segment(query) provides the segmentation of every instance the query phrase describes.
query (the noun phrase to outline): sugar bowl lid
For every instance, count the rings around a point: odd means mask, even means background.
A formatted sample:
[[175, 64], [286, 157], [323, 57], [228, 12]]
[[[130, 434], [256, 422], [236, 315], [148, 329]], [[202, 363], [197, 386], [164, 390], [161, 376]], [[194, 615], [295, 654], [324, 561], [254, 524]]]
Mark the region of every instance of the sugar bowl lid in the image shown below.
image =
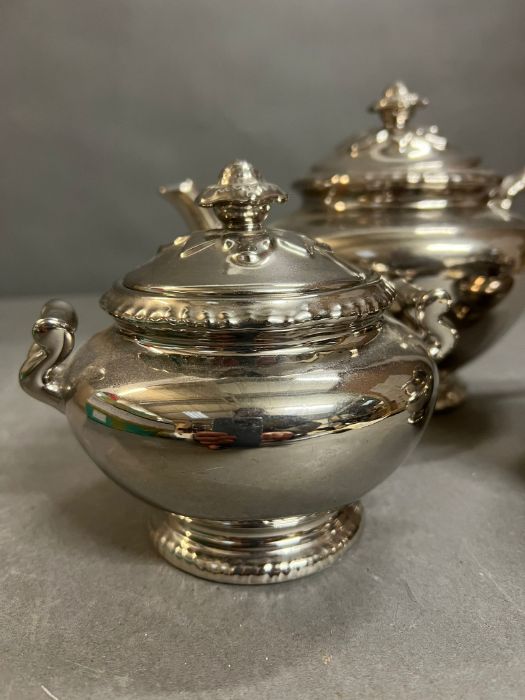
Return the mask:
[[368, 316], [380, 314], [393, 300], [393, 288], [375, 273], [362, 271], [335, 258], [328, 247], [301, 234], [267, 227], [265, 221], [272, 203], [286, 201], [286, 194], [277, 186], [265, 181], [254, 167], [245, 161], [237, 160], [226, 166], [220, 174], [218, 183], [207, 188], [198, 196], [197, 205], [212, 208], [222, 227], [179, 235], [148, 262], [129, 273], [102, 296], [101, 306], [125, 326], [172, 334], [203, 331], [226, 330], [234, 331], [307, 327], [317, 324], [361, 324]]
[[465, 156], [461, 152], [450, 146], [446, 138], [440, 134], [437, 126], [411, 128], [410, 124], [415, 112], [428, 104], [428, 100], [409, 90], [403, 82], [398, 81], [387, 87], [382, 96], [368, 110], [377, 113], [383, 122], [382, 127], [350, 138], [342, 144], [330, 155], [313, 166], [309, 175], [295, 183], [297, 188], [304, 191], [324, 190], [331, 188], [360, 192], [377, 191], [392, 187], [398, 188], [439, 190], [454, 188], [472, 189], [493, 187], [499, 180], [498, 176], [490, 171], [478, 168], [479, 158]]

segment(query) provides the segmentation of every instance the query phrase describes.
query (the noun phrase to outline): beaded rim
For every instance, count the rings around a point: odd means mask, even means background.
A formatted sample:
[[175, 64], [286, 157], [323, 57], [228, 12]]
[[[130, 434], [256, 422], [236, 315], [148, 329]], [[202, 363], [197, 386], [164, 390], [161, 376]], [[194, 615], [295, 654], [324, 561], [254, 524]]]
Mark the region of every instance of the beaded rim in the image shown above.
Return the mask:
[[161, 330], [218, 329], [243, 330], [266, 328], [280, 329], [319, 322], [348, 319], [349, 323], [360, 323], [368, 316], [375, 316], [388, 308], [394, 299], [395, 293], [393, 286], [377, 274], [363, 285], [357, 285], [344, 289], [282, 295], [276, 293], [260, 294], [256, 305], [250, 297], [241, 298], [233, 296], [214, 297], [209, 299], [183, 295], [176, 297], [146, 294], [127, 288], [120, 282], [102, 296], [100, 304], [103, 309], [119, 321], [150, 327]]

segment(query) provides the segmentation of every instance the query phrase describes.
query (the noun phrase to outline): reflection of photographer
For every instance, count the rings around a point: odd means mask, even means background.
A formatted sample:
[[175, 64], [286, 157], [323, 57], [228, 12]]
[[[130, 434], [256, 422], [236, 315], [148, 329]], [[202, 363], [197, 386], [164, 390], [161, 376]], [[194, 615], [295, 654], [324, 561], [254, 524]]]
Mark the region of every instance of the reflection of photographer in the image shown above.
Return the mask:
[[231, 418], [224, 417], [213, 420], [213, 431], [199, 431], [193, 434], [193, 438], [202, 445], [214, 450], [235, 445], [239, 447], [255, 447], [260, 445], [263, 440], [263, 409], [238, 409]]
[[296, 434], [290, 430], [280, 430], [264, 431], [264, 424], [265, 413], [263, 409], [249, 409], [245, 408], [237, 410], [231, 418], [219, 418], [213, 421], [213, 430], [198, 431], [193, 434], [193, 439], [201, 445], [213, 450], [234, 446], [239, 447], [257, 447], [264, 443], [280, 442], [292, 439]]
[[225, 432], [207, 431], [199, 431], [193, 434], [193, 439], [200, 444], [212, 450], [216, 450], [222, 447], [227, 447], [232, 445], [235, 443], [236, 439], [235, 435], [229, 434]]
[[290, 431], [271, 431], [269, 432], [264, 432], [262, 435], [262, 442], [280, 442], [292, 439], [296, 435]]

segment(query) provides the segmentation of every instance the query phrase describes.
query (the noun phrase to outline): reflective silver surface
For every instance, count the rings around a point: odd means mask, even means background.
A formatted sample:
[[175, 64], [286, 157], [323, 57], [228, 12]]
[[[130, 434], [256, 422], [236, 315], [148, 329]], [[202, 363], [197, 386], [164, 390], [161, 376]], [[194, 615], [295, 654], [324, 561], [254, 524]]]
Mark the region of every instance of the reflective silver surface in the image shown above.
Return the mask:
[[[406, 282], [423, 292], [448, 294], [452, 301], [444, 317], [445, 325], [452, 329], [457, 337], [437, 358], [443, 377], [443, 391], [438, 402], [439, 409], [450, 408], [460, 402], [464, 394], [451, 374], [484, 351], [504, 334], [516, 320], [523, 306], [525, 243], [525, 222], [510, 211], [513, 199], [525, 186], [524, 172], [504, 178], [478, 166], [478, 159], [468, 158], [452, 148], [435, 126], [412, 128], [409, 123], [414, 110], [422, 101], [401, 83], [394, 83], [374, 106], [383, 119], [383, 128], [353, 137], [342, 145], [335, 154], [312, 168], [311, 175], [296, 183], [304, 198], [302, 208], [277, 223], [284, 229], [299, 230], [329, 245], [342, 259], [380, 272], [391, 279]], [[408, 309], [398, 302], [398, 312], [405, 321], [415, 320], [409, 295]]]
[[[296, 578], [321, 569], [342, 552], [356, 533], [361, 513], [353, 503], [391, 473], [418, 442], [435, 399], [434, 366], [422, 342], [410, 329], [384, 313], [393, 290], [376, 275], [345, 266], [307, 238], [262, 228], [270, 198], [281, 197], [274, 187], [256, 179], [247, 164], [233, 164], [216, 189], [202, 196], [218, 199], [214, 212], [232, 223], [230, 227], [165, 247], [154, 260], [128, 276], [103, 303], [118, 323], [94, 336], [66, 361], [59, 352], [55, 388], [77, 439], [99, 467], [121, 486], [166, 513], [153, 528], [153, 539], [161, 554], [177, 566], [201, 576], [236, 583], [270, 583]], [[43, 352], [23, 372], [23, 383], [53, 370], [46, 355], [47, 338], [56, 333], [53, 314], [66, 307], [55, 303], [43, 310], [50, 316], [36, 323], [50, 335], [35, 336]], [[206, 275], [199, 258], [223, 263]], [[225, 273], [232, 278], [233, 291], [218, 282]], [[242, 240], [253, 242], [240, 257], [236, 245]], [[132, 299], [133, 310], [121, 316], [122, 305]], [[47, 398], [44, 385], [32, 393], [38, 398]], [[283, 316], [277, 311], [282, 303], [294, 312]], [[227, 317], [212, 309], [227, 304]], [[257, 246], [262, 237], [270, 242], [269, 248]], [[280, 273], [271, 283], [272, 263]], [[288, 261], [288, 277], [279, 269]]]
[[104, 471], [120, 484], [156, 506], [178, 513], [216, 519], [273, 518], [326, 511], [356, 500], [385, 477], [402, 461], [420, 435], [433, 389], [432, 364], [426, 358], [422, 345], [400, 324], [390, 319], [370, 329], [344, 338], [327, 348], [302, 340], [302, 355], [287, 351], [217, 354], [210, 356], [185, 353], [183, 349], [158, 347], [110, 328], [96, 335], [77, 352], [66, 379], [76, 388], [65, 411], [81, 444]]

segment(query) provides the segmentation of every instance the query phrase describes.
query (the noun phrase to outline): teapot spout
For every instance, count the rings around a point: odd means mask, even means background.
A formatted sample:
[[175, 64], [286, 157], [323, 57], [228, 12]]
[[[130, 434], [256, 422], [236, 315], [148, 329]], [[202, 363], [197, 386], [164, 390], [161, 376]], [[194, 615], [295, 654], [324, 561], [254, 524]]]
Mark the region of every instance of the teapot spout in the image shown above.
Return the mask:
[[187, 179], [182, 182], [177, 184], [161, 186], [158, 193], [175, 207], [191, 231], [221, 228], [221, 224], [211, 210], [199, 207], [196, 203], [196, 199], [199, 193], [194, 181], [190, 179]]

